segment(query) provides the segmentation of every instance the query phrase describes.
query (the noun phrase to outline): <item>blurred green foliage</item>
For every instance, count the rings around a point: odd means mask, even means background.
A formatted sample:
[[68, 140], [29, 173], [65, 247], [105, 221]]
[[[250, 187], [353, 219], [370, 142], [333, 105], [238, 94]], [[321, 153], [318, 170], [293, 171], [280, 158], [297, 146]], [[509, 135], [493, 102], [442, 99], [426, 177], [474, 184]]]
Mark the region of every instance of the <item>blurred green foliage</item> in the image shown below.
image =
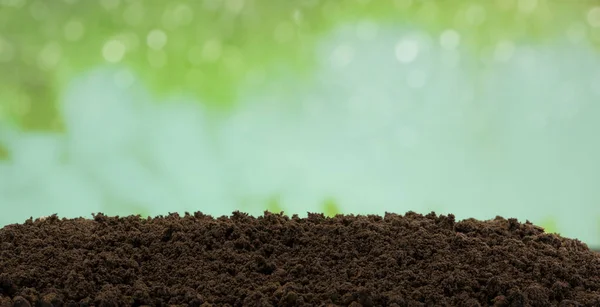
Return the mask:
[[279, 197], [272, 197], [268, 202], [267, 209], [269, 212], [274, 213], [280, 213], [284, 211], [280, 201]]
[[9, 158], [9, 153], [7, 149], [1, 144], [0, 145], [0, 161]]
[[323, 204], [323, 211], [324, 215], [329, 217], [333, 217], [338, 214], [342, 213], [339, 206], [335, 200], [333, 199], [327, 199]]
[[280, 72], [308, 73], [312, 67], [315, 43], [325, 31], [346, 22], [374, 20], [379, 24], [396, 24], [415, 25], [436, 35], [445, 29], [451, 28], [461, 33], [461, 44], [471, 47], [476, 54], [494, 51], [491, 47], [500, 41], [544, 40], [560, 35], [573, 26], [584, 26], [584, 34], [596, 45], [600, 45], [600, 28], [586, 26], [585, 15], [595, 3], [586, 1], [539, 0], [535, 1], [501, 0], [480, 1], [474, 0], [440, 1], [414, 0], [376, 1], [362, 0], [350, 1], [314, 0], [277, 1], [241, 0], [168, 1], [114, 0], [86, 1], [80, 0], [1, 0], [0, 8], [0, 120], [12, 120], [26, 130], [61, 130], [56, 104], [64, 87], [75, 75], [98, 65], [109, 64], [132, 68], [157, 95], [172, 93], [192, 93], [209, 106], [228, 107], [235, 100], [240, 85], [259, 86], [264, 78], [275, 76]]
[[550, 216], [546, 218], [540, 223], [540, 226], [545, 229], [543, 230], [547, 233], [557, 233], [558, 229], [556, 217]]

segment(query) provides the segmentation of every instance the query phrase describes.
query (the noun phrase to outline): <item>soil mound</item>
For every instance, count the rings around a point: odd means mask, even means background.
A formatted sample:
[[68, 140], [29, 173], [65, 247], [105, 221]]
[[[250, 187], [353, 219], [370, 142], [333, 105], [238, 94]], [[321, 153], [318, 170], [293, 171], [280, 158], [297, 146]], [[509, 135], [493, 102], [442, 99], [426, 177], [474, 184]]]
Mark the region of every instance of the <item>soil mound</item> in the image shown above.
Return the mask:
[[267, 213], [257, 218], [235, 211], [231, 217], [215, 218], [198, 212], [181, 216], [177, 214], [144, 219], [137, 216], [113, 217], [98, 214], [92, 219], [60, 219], [55, 216], [0, 228], [0, 306], [165, 306], [169, 305], [194, 306], [457, 306], [600, 306], [600, 253], [592, 251], [583, 243], [544, 232], [540, 227], [500, 217], [487, 221], [469, 220], [455, 221], [454, 215], [418, 214], [414, 213], [361, 216], [344, 215], [328, 218], [320, 214], [309, 214], [307, 218]]

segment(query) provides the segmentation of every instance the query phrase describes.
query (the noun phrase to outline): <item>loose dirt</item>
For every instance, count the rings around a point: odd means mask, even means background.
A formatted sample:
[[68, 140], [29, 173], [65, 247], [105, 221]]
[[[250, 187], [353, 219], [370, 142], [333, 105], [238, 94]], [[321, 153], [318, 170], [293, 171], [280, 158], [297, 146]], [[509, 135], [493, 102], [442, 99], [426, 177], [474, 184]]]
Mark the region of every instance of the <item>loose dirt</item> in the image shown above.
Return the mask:
[[169, 305], [194, 306], [477, 306], [600, 306], [600, 253], [592, 251], [581, 242], [545, 233], [537, 226], [499, 217], [489, 221], [465, 220], [457, 222], [453, 215], [422, 215], [410, 212], [405, 215], [366, 216], [340, 215], [329, 219], [320, 214], [309, 214], [307, 218], [267, 213], [257, 218], [235, 211], [231, 217], [214, 218], [200, 213], [143, 219], [136, 216], [118, 218], [98, 214], [92, 219], [60, 219], [55, 216], [6, 226], [0, 230], [0, 306], [165, 306]]

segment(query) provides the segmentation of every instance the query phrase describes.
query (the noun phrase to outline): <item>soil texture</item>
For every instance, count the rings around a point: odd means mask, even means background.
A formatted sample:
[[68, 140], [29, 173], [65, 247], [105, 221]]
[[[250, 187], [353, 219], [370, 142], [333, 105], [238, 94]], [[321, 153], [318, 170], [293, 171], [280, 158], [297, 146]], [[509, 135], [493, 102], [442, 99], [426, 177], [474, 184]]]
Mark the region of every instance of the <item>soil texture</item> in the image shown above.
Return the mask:
[[453, 215], [419, 214], [413, 213], [360, 216], [344, 215], [328, 218], [320, 214], [309, 214], [307, 218], [268, 213], [256, 218], [240, 212], [217, 218], [198, 213], [182, 215], [174, 214], [145, 219], [138, 216], [114, 217], [97, 214], [91, 219], [61, 219], [56, 216], [6, 226], [0, 230], [0, 306], [342, 306], [600, 306], [600, 253], [592, 251], [581, 242], [546, 233], [538, 226], [500, 217], [487, 221], [469, 219], [456, 222]]

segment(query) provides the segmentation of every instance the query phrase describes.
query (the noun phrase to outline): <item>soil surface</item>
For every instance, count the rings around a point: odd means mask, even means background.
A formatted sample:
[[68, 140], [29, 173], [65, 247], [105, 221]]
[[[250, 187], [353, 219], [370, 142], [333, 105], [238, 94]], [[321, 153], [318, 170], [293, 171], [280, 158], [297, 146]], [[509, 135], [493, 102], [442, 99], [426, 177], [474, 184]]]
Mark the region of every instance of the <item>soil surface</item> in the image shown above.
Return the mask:
[[145, 219], [135, 216], [117, 218], [98, 214], [92, 219], [60, 219], [55, 216], [0, 228], [0, 306], [170, 306], [451, 306], [600, 306], [600, 253], [592, 251], [583, 243], [546, 233], [539, 227], [512, 219], [497, 218], [489, 221], [465, 220], [457, 222], [453, 215], [422, 215], [410, 212], [405, 215], [365, 216], [340, 215], [329, 219], [320, 214], [309, 214], [307, 218], [267, 213], [257, 218], [235, 211], [231, 217], [214, 218], [200, 213], [180, 215], [176, 214]]

